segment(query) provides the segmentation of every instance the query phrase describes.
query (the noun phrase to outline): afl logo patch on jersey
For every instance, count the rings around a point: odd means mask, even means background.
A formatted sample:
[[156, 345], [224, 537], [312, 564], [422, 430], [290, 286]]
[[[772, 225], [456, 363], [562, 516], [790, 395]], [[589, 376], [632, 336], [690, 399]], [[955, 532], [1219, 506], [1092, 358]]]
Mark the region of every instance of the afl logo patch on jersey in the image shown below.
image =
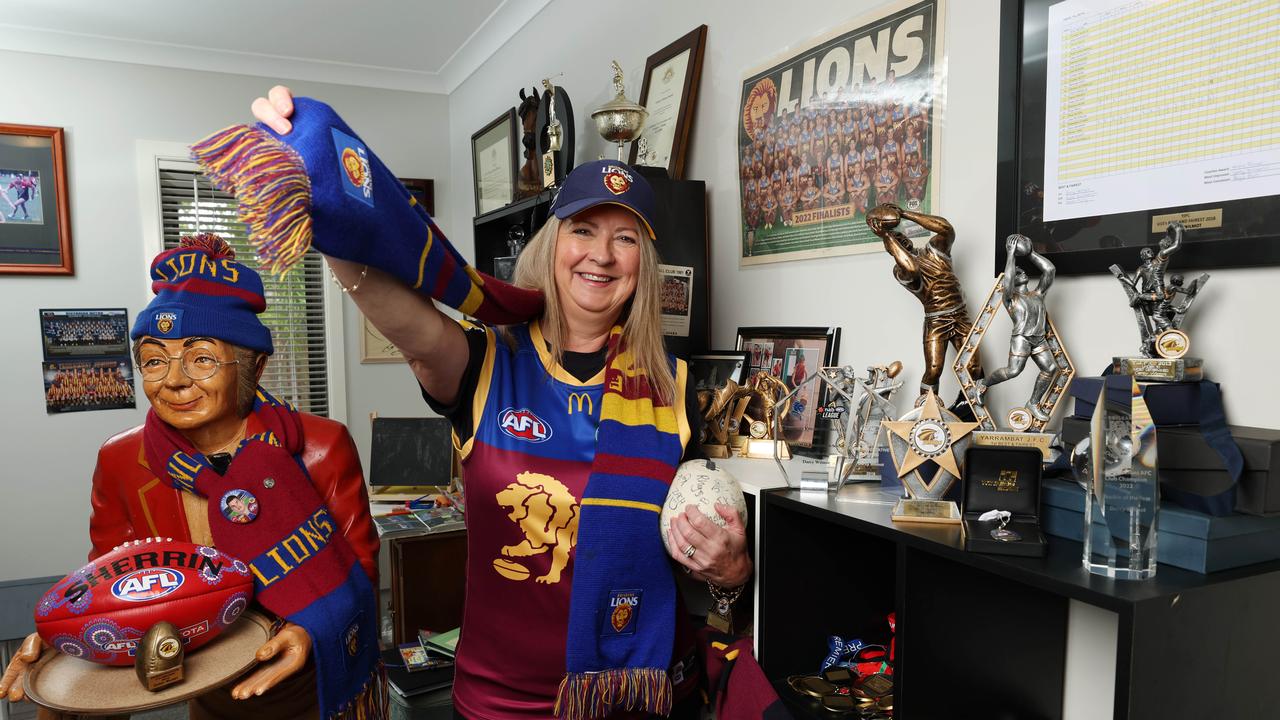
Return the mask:
[[531, 442], [538, 443], [548, 440], [552, 435], [552, 428], [529, 409], [518, 409], [508, 408], [499, 413], [499, 426], [502, 432], [514, 438]]
[[333, 140], [344, 180], [343, 185], [346, 194], [363, 202], [369, 206], [373, 206], [372, 176], [368, 153], [363, 143], [335, 128], [331, 128]]
[[149, 601], [162, 597], [178, 590], [184, 582], [184, 575], [169, 568], [147, 568], [132, 572], [118, 579], [111, 587], [111, 592], [115, 597], [128, 602], [142, 602]]

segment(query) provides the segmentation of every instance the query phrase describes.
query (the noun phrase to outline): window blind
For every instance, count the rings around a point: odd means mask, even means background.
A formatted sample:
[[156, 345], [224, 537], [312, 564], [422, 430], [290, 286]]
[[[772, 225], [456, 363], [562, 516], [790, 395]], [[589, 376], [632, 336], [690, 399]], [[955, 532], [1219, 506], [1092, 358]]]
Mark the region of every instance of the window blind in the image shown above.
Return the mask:
[[276, 277], [260, 270], [248, 237], [247, 226], [237, 219], [236, 203], [233, 197], [212, 187], [209, 181], [198, 170], [177, 168], [175, 163], [163, 163], [158, 169], [164, 248], [176, 247], [181, 237], [199, 231], [217, 233], [235, 249], [238, 261], [260, 272], [264, 285], [267, 308], [259, 317], [271, 330], [275, 351], [268, 362], [260, 384], [272, 394], [293, 403], [299, 410], [328, 417], [329, 411], [322, 259], [317, 252], [311, 250], [286, 278]]

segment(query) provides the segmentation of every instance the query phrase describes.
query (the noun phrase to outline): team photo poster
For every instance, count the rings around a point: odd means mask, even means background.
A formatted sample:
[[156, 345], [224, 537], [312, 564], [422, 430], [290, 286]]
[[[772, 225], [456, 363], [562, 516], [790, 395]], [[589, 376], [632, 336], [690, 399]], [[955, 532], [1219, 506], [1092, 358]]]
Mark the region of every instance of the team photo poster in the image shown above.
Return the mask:
[[737, 123], [741, 218], [741, 265], [746, 265], [877, 251], [882, 243], [865, 225], [866, 210], [884, 202], [927, 213], [937, 205], [938, 127], [942, 109], [944, 0], [918, 2], [899, 2], [874, 16], [864, 16], [809, 42], [804, 49], [750, 73], [743, 81]]

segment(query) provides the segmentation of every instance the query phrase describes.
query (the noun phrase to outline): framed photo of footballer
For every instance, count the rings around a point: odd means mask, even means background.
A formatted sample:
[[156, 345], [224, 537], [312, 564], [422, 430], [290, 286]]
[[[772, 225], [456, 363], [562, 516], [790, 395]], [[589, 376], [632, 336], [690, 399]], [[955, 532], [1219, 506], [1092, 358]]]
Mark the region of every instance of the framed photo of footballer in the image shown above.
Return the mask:
[[865, 223], [868, 209], [887, 202], [922, 213], [936, 213], [945, 74], [944, 27], [947, 0], [892, 0], [817, 37], [795, 43], [780, 39], [793, 48], [749, 71], [742, 80], [734, 132], [740, 190], [740, 266], [881, 251], [882, 242]]
[[515, 108], [510, 108], [472, 135], [473, 184], [476, 216], [507, 206], [515, 199], [515, 187], [519, 165], [517, 153], [517, 122]]
[[57, 275], [74, 275], [65, 163], [64, 130], [58, 127], [0, 124], [0, 274]]
[[[737, 345], [747, 356], [747, 383], [760, 372], [768, 376], [761, 381], [780, 397], [802, 385], [806, 379], [823, 367], [836, 364], [838, 357], [839, 327], [739, 327]], [[821, 383], [808, 383], [793, 399], [787, 414], [781, 421], [781, 439], [796, 447], [808, 448], [813, 446], [813, 440], [818, 421], [817, 408], [825, 402]]]
[[696, 103], [708, 26], [701, 25], [648, 58], [639, 103], [649, 111], [641, 139], [631, 145], [629, 164], [666, 168], [671, 179], [682, 179]]

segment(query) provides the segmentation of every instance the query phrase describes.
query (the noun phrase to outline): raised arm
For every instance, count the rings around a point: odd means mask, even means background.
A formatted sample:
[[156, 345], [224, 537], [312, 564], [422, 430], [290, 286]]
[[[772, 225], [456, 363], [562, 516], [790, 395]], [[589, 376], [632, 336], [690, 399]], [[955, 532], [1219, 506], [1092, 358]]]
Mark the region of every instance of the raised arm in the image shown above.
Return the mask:
[[[455, 400], [469, 356], [469, 349], [461, 327], [437, 309], [432, 302], [390, 275], [374, 268], [334, 258], [326, 258], [337, 280], [355, 302], [360, 310], [381, 333], [403, 353], [418, 380], [432, 397], [447, 405]], [[289, 119], [294, 109], [291, 93], [285, 86], [274, 86], [266, 98], [257, 98], [251, 107], [256, 118], [281, 135], [293, 129]]]
[[1168, 225], [1166, 239], [1160, 243], [1161, 247], [1159, 254], [1160, 260], [1167, 261], [1173, 254], [1179, 250], [1183, 240], [1184, 230], [1183, 226], [1179, 223], [1174, 222]]
[[1023, 236], [1015, 234], [1009, 236], [1006, 240], [1006, 263], [1002, 278], [1003, 299], [1005, 303], [1011, 302], [1015, 288], [1016, 262], [1019, 239]]
[[938, 249], [949, 255], [955, 238], [955, 232], [953, 226], [945, 218], [906, 210], [901, 210], [901, 216], [918, 224], [935, 235], [930, 241]]
[[897, 267], [896, 274], [901, 278], [910, 279], [919, 275], [915, 256], [911, 249], [910, 241], [903, 235], [892, 229], [898, 225], [904, 212], [895, 205], [884, 204], [876, 207], [867, 213], [866, 221], [871, 230], [882, 239], [885, 249], [893, 258]]
[[1032, 250], [1031, 250], [1028, 256], [1029, 261], [1040, 271], [1040, 277], [1037, 289], [1042, 295], [1046, 294], [1056, 277], [1056, 266], [1042, 255]]

